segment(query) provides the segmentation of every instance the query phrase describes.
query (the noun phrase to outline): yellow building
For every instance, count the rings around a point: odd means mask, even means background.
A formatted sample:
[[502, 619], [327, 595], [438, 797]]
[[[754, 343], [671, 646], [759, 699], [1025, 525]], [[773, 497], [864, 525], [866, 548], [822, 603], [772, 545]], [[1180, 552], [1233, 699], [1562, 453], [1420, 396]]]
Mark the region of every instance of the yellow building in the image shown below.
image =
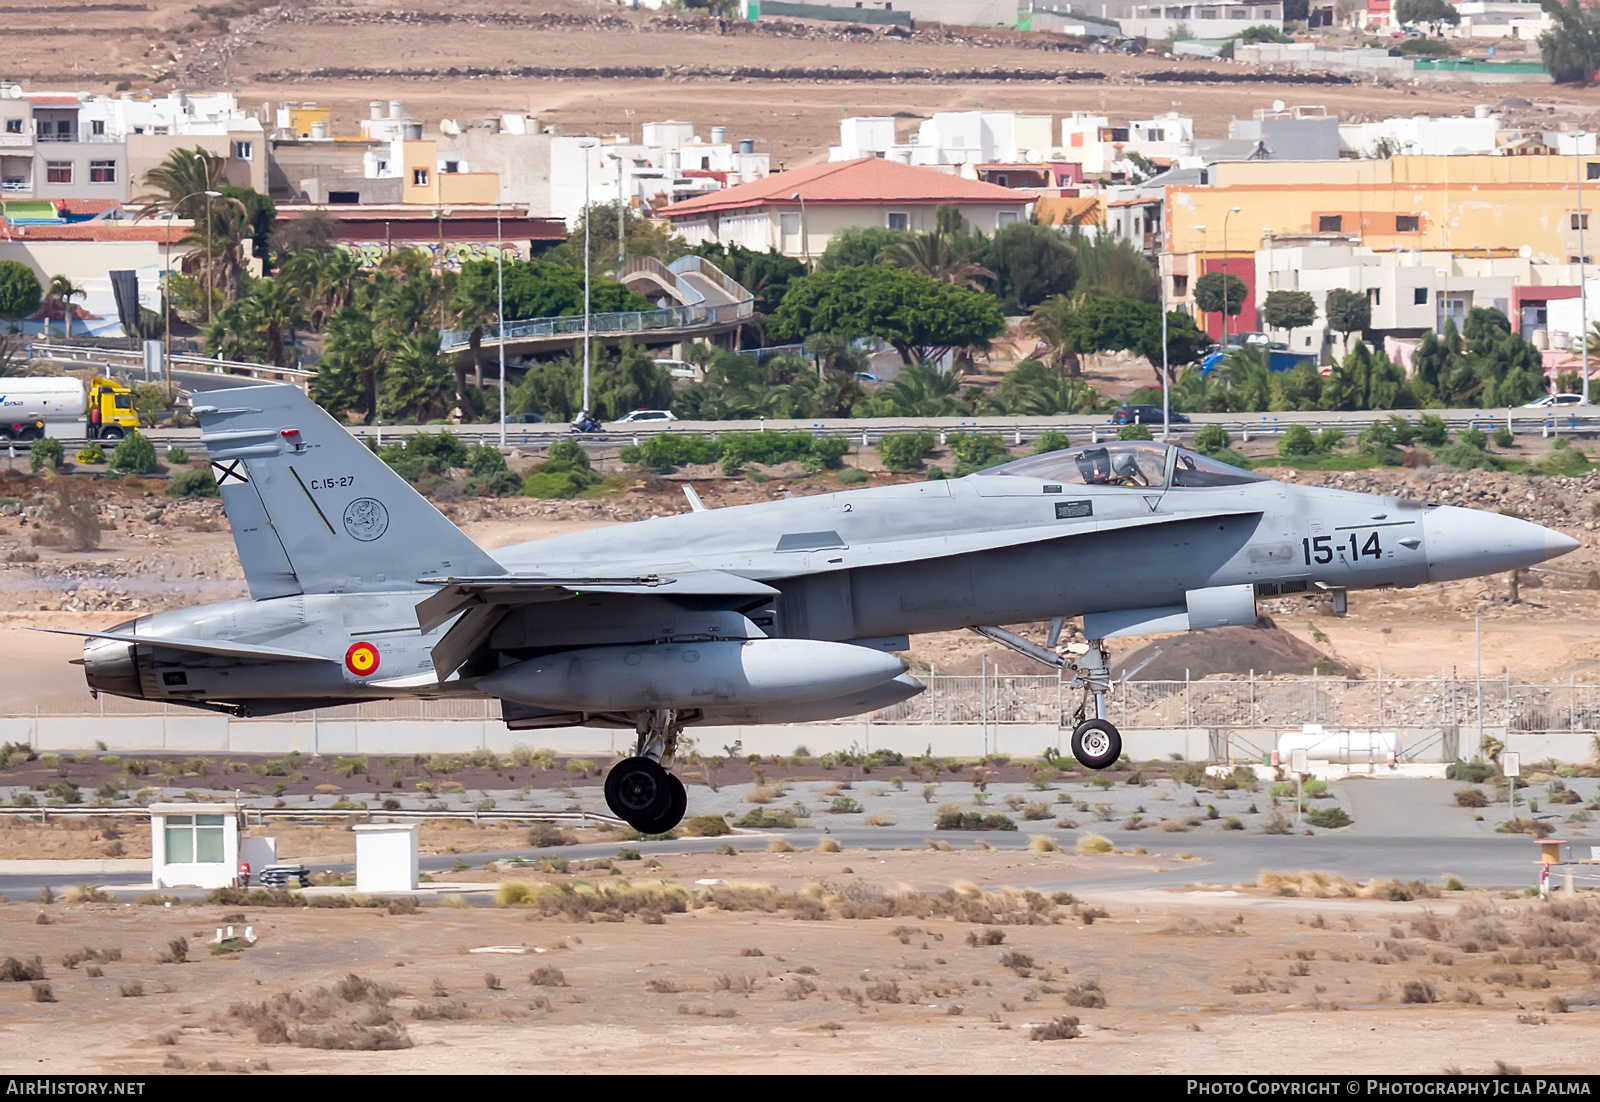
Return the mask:
[[[1576, 174], [1581, 167], [1585, 184], [1593, 180], [1594, 192], [1583, 197], [1585, 214], [1600, 197], [1600, 159], [1547, 156], [1398, 156], [1386, 161], [1252, 162], [1215, 165], [1211, 187], [1177, 185], [1168, 190], [1167, 251], [1174, 254], [1236, 255], [1252, 252], [1273, 235], [1333, 234], [1360, 238], [1360, 244], [1371, 249], [1446, 250], [1461, 254], [1515, 252], [1526, 244], [1537, 262], [1565, 263], [1578, 258], [1578, 202]], [[1586, 251], [1593, 255], [1597, 243], [1586, 236]]]
[[501, 198], [498, 173], [475, 173], [450, 171], [440, 168], [436, 140], [408, 140], [400, 143], [402, 151], [402, 203], [426, 205], [465, 204], [494, 204]]
[[[1569, 264], [1600, 253], [1600, 221], [1591, 228], [1587, 217], [1600, 201], [1600, 157], [1474, 155], [1470, 156], [1397, 156], [1387, 160], [1222, 163], [1213, 166], [1211, 186], [1175, 185], [1167, 189], [1166, 246], [1162, 269], [1172, 305], [1193, 310], [1192, 286], [1201, 274], [1226, 270], [1252, 284], [1248, 303], [1230, 329], [1244, 331], [1256, 327], [1255, 306], [1266, 291], [1253, 286], [1255, 251], [1283, 238], [1316, 239], [1378, 251], [1440, 251], [1460, 256], [1523, 256], [1537, 264]], [[1221, 316], [1209, 316], [1201, 324], [1215, 334], [1220, 332]], [[1585, 185], [1579, 212], [1578, 173]]]

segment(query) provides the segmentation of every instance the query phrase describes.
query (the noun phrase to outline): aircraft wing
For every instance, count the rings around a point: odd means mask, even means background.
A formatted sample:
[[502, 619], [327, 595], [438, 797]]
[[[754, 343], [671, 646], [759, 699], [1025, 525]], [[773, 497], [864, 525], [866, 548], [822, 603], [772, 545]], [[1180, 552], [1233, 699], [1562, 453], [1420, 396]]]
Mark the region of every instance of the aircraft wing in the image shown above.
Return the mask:
[[773, 586], [724, 571], [689, 570], [679, 573], [605, 577], [565, 578], [507, 575], [480, 577], [418, 579], [420, 584], [438, 585], [442, 588], [417, 604], [418, 625], [425, 635], [459, 614], [460, 618], [434, 647], [431, 655], [440, 681], [445, 680], [469, 658], [512, 606], [565, 599], [580, 593], [631, 593], [670, 596], [708, 596], [769, 597], [779, 593]]
[[260, 645], [208, 640], [189, 640], [119, 632], [98, 632], [63, 629], [38, 628], [37, 630], [87, 638], [107, 639], [146, 646], [245, 659], [301, 661], [339, 663], [339, 658]]

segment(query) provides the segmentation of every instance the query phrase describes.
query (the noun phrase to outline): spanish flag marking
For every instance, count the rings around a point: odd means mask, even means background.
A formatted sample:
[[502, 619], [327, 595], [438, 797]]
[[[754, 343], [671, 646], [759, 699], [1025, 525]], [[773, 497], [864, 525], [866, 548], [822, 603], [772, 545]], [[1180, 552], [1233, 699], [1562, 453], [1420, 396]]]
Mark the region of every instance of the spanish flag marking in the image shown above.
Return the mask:
[[369, 642], [362, 641], [352, 644], [344, 656], [345, 665], [350, 672], [359, 677], [369, 676], [376, 672], [380, 663], [380, 656], [377, 647]]

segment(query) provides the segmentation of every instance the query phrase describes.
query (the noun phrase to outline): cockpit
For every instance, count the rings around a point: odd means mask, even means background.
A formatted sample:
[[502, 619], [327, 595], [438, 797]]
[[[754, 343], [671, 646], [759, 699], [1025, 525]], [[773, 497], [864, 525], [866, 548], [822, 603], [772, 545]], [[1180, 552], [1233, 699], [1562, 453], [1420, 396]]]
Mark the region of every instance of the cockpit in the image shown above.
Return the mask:
[[1235, 486], [1267, 480], [1262, 477], [1175, 446], [1147, 441], [1116, 441], [1082, 445], [1025, 458], [978, 472], [980, 476], [1018, 476], [1065, 484], [1133, 488], [1193, 488]]

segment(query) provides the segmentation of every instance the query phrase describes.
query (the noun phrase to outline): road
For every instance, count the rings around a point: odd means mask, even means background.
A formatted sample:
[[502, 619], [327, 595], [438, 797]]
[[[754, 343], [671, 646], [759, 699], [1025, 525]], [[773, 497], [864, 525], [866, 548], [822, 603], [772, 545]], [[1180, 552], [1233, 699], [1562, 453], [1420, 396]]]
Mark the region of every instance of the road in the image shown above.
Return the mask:
[[[1486, 838], [1395, 835], [1325, 834], [1312, 837], [1296, 835], [1166, 835], [1112, 830], [1100, 832], [1123, 851], [1142, 846], [1159, 855], [1191, 854], [1200, 860], [1186, 860], [1165, 871], [1100, 878], [1066, 880], [1047, 876], [1006, 881], [1008, 886], [1080, 893], [1141, 888], [1177, 888], [1196, 884], [1234, 886], [1255, 883], [1263, 871], [1293, 872], [1319, 870], [1363, 881], [1376, 877], [1439, 884], [1445, 875], [1457, 876], [1467, 887], [1518, 890], [1537, 884], [1536, 845], [1523, 835]], [[761, 851], [779, 837], [797, 850], [813, 849], [827, 836], [846, 850], [886, 851], [924, 848], [930, 836], [960, 849], [976, 848], [979, 838], [998, 850], [1025, 849], [1033, 831], [965, 833], [890, 828], [842, 827], [838, 830], [804, 829], [765, 832], [741, 831], [726, 837], [654, 842], [617, 842], [537, 849], [501, 850], [423, 857], [420, 868], [437, 880], [448, 881], [451, 867], [459, 860], [475, 868], [487, 861], [546, 854], [572, 860], [613, 857], [625, 846], [646, 855], [712, 852], [723, 843], [748, 851]], [[0, 876], [0, 895], [15, 901], [33, 900], [47, 885], [58, 895], [85, 881], [82, 875], [21, 874]], [[117, 873], [96, 882], [126, 900], [151, 891], [147, 879]], [[1071, 848], [1078, 832], [1049, 830], [1060, 846]], [[317, 871], [353, 872], [353, 863], [315, 866]], [[167, 892], [187, 900], [203, 899], [204, 891], [180, 890]], [[1573, 840], [1572, 853], [1587, 853], [1590, 839]]]

